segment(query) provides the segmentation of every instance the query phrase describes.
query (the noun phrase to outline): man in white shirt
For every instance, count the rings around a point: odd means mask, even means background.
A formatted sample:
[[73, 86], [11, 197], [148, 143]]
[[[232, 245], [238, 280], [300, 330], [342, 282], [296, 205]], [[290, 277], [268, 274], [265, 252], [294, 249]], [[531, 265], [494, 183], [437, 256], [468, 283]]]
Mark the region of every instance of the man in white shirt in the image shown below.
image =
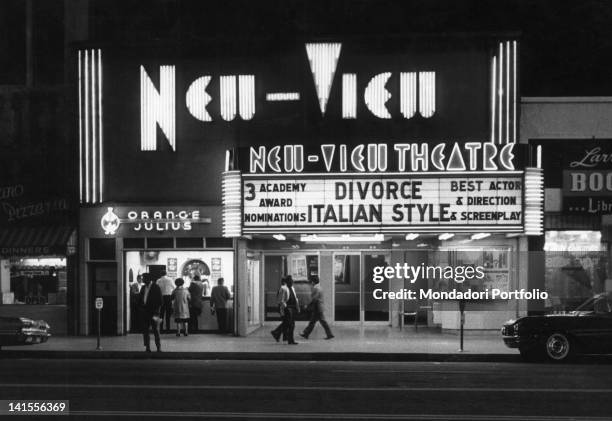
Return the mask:
[[[171, 297], [175, 287], [175, 284], [173, 280], [167, 276], [165, 269], [161, 273], [162, 276], [155, 283], [160, 287], [162, 295], [162, 304], [161, 311], [162, 325], [165, 321], [166, 332], [170, 330], [170, 323], [172, 312], [172, 299]], [[164, 330], [162, 326], [160, 326], [160, 330], [163, 331]]]
[[270, 333], [278, 343], [281, 333], [283, 334], [283, 340], [285, 340], [291, 345], [297, 345], [297, 343], [294, 339], [295, 317], [299, 312], [299, 304], [295, 290], [293, 286], [293, 281], [291, 276], [286, 276], [284, 286], [282, 283], [278, 295], [279, 307], [282, 318], [282, 323]]

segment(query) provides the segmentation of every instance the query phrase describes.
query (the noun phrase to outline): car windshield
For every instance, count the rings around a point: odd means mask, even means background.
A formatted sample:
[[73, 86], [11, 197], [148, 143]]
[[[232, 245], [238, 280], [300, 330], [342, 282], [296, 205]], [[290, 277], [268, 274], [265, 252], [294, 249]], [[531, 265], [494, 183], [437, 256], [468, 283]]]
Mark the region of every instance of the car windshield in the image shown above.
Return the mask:
[[610, 312], [612, 309], [612, 293], [602, 293], [588, 299], [577, 307], [574, 311], [577, 312]]

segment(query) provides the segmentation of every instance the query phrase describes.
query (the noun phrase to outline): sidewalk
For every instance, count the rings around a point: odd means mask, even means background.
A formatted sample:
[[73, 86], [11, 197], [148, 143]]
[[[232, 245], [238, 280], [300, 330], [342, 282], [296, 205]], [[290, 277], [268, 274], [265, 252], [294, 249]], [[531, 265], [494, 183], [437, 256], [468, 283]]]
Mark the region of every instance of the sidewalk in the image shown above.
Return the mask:
[[[96, 337], [51, 337], [46, 344], [3, 348], [0, 357], [43, 358], [143, 358], [148, 356], [158, 358], [221, 359], [359, 360], [414, 361], [418, 360], [495, 361], [518, 361], [518, 352], [504, 346], [499, 333], [466, 333], [464, 339], [464, 352], [459, 351], [459, 335], [420, 328], [416, 333], [413, 326], [401, 330], [384, 326], [369, 326], [365, 327], [333, 326], [335, 338], [331, 340], [324, 340], [324, 331], [318, 326], [307, 341], [296, 335], [299, 345], [295, 346], [275, 342], [269, 332], [276, 324], [270, 322], [247, 337], [240, 337], [212, 334], [193, 334], [187, 337], [177, 337], [173, 334], [162, 334], [162, 353], [145, 354], [141, 334], [101, 338], [102, 351], [96, 351]], [[296, 332], [301, 332], [306, 323], [296, 323]]]

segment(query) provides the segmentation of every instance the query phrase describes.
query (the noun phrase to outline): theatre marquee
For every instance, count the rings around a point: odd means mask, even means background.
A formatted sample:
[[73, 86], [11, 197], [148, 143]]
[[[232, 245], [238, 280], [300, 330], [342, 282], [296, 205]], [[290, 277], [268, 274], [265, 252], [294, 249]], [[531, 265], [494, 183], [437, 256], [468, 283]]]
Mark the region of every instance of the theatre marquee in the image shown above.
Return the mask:
[[356, 159], [348, 147], [344, 157], [336, 152], [343, 144], [331, 151], [322, 144], [320, 154], [301, 151], [298, 158], [293, 148], [288, 155], [277, 154], [280, 148], [271, 153], [263, 148], [250, 147], [250, 151], [238, 151], [240, 169], [225, 172], [223, 181], [224, 231], [225, 236], [239, 236], [243, 234], [300, 233], [344, 233], [348, 231], [376, 233], [431, 232], [496, 232], [537, 234], [541, 231], [542, 209], [542, 171], [536, 168], [516, 169], [512, 145], [476, 144], [473, 148], [455, 143], [432, 145], [426, 150], [435, 152], [417, 155], [417, 161], [402, 144], [366, 145], [359, 152], [370, 150], [370, 156], [359, 155]]

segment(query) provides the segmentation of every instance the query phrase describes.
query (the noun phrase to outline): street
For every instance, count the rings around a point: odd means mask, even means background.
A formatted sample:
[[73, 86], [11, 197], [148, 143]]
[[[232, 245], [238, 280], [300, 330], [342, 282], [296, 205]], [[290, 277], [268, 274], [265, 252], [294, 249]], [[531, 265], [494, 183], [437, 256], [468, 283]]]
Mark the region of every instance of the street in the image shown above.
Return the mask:
[[549, 420], [612, 419], [612, 412], [609, 400], [612, 395], [612, 365], [587, 363], [562, 365], [510, 363], [364, 362], [291, 362], [164, 360], [153, 358], [149, 360], [72, 360], [0, 359], [0, 396], [4, 399], [69, 400], [71, 416], [78, 419], [139, 417], [229, 419], [257, 418], [262, 419], [464, 419]]

